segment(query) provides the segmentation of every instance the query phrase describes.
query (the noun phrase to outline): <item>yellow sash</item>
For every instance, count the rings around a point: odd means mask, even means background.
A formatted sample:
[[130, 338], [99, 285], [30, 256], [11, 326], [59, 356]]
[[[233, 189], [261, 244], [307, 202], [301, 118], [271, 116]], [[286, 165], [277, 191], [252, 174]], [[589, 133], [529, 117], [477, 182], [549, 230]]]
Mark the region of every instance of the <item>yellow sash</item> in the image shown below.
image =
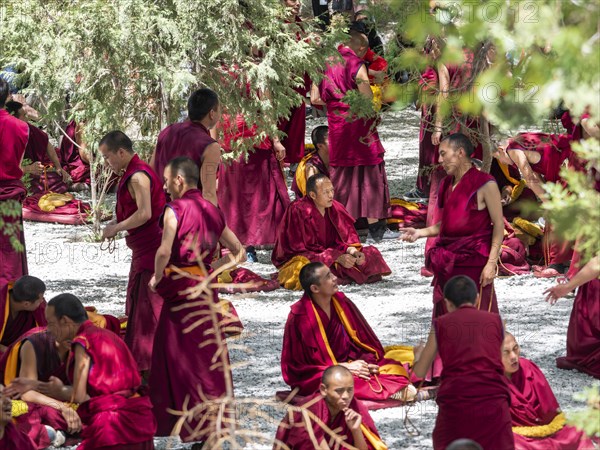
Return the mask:
[[8, 283], [7, 290], [7, 292], [5, 302], [5, 307], [3, 321], [2, 326], [0, 330], [0, 340], [2, 339], [4, 334], [10, 312], [10, 291], [12, 290], [13, 286], [14, 283], [10, 282], [12, 283]]
[[550, 436], [554, 434], [563, 428], [566, 422], [565, 414], [561, 412], [555, 416], [553, 420], [547, 425], [535, 426], [518, 426], [512, 427], [513, 433], [518, 434], [525, 437], [538, 438], [542, 438]]
[[360, 427], [363, 434], [368, 442], [372, 445], [375, 450], [387, 450], [388, 448], [381, 440], [378, 436], [373, 433], [368, 427], [361, 423]]

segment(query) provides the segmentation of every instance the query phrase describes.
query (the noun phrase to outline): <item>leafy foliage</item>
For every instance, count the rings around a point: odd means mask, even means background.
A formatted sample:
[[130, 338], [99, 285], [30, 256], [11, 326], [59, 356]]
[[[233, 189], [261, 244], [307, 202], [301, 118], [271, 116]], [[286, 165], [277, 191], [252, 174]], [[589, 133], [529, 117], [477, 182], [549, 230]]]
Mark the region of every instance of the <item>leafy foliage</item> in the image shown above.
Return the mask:
[[568, 423], [582, 430], [590, 437], [600, 437], [600, 386], [597, 384], [586, 389], [582, 392], [576, 393], [573, 398], [581, 402], [586, 402], [586, 409], [570, 413], [569, 412]]
[[19, 236], [22, 231], [22, 227], [20, 221], [18, 220], [21, 216], [21, 211], [22, 207], [20, 202], [15, 200], [8, 200], [0, 202], [0, 231], [4, 236], [8, 236], [13, 249], [20, 252], [24, 252], [24, 247], [20, 241]]

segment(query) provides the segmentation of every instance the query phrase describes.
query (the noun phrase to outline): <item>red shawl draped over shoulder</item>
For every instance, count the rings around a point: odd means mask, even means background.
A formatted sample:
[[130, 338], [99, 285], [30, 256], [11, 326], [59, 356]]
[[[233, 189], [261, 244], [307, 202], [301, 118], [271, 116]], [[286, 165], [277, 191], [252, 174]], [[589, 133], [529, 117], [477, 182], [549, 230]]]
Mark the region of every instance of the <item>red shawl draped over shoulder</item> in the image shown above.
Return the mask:
[[34, 312], [25, 311], [21, 311], [13, 318], [10, 312], [10, 300], [9, 295], [12, 288], [12, 284], [0, 287], [0, 344], [8, 347], [19, 339], [20, 337], [33, 328], [47, 325], [45, 314], [46, 303], [44, 300]]
[[[48, 169], [52, 169], [53, 164], [48, 155], [47, 150], [49, 142], [49, 138], [46, 132], [31, 124], [28, 124], [29, 128], [29, 140], [26, 149], [24, 158], [31, 160], [33, 162], [41, 162]], [[40, 176], [31, 175], [30, 190], [33, 194], [42, 192], [51, 191], [57, 193], [62, 193], [67, 192], [68, 187], [63, 181], [61, 176], [54, 170], [47, 170]]]
[[355, 394], [357, 399], [384, 400], [409, 385], [407, 370], [398, 362], [384, 358], [384, 350], [379, 340], [356, 306], [343, 293], [339, 292], [333, 295], [330, 323], [325, 323], [328, 316], [305, 294], [301, 300], [292, 305], [285, 327], [281, 361], [282, 374], [285, 382], [293, 388], [299, 388], [299, 395], [310, 395], [318, 390], [323, 371], [329, 367], [338, 363], [361, 359], [380, 366], [380, 374], [367, 381], [354, 376]]

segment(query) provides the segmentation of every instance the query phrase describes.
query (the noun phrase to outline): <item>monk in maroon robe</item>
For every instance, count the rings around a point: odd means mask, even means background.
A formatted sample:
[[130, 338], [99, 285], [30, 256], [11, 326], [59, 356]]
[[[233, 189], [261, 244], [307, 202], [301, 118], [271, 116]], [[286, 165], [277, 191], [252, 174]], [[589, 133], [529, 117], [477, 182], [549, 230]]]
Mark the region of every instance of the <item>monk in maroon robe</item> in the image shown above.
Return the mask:
[[485, 449], [504, 450], [514, 450], [514, 440], [511, 426], [510, 405], [510, 394], [501, 358], [503, 338], [503, 326], [499, 315], [478, 310], [475, 306], [479, 292], [474, 281], [466, 276], [456, 276], [448, 281], [444, 288], [444, 300], [448, 314], [435, 319], [426, 346], [415, 349], [415, 361], [413, 371], [417, 377], [424, 377], [439, 351], [443, 366], [440, 387], [436, 399], [439, 409], [432, 437], [434, 450], [443, 450], [456, 439], [465, 438], [474, 440]]
[[99, 145], [99, 150], [115, 174], [122, 174], [117, 189], [116, 222], [106, 226], [103, 231], [103, 239], [113, 238], [118, 232], [127, 231], [126, 243], [132, 251], [132, 259], [126, 301], [126, 312], [128, 319], [125, 341], [133, 354], [139, 369], [144, 372], [150, 369], [153, 342], [157, 324], [163, 302], [161, 297], [150, 289], [148, 285], [154, 270], [154, 258], [161, 241], [161, 232], [158, 221], [166, 203], [161, 181], [154, 171], [134, 153], [131, 140], [121, 131], [112, 131], [102, 138]]
[[296, 200], [306, 195], [306, 183], [309, 178], [317, 173], [321, 173], [329, 177], [329, 149], [328, 126], [319, 126], [314, 128], [311, 134], [312, 143], [314, 148], [307, 154], [302, 159], [298, 165], [292, 183], [291, 190], [296, 194]]
[[86, 152], [85, 146], [82, 140], [82, 128], [73, 119], [64, 130], [65, 134], [62, 138], [58, 153], [63, 166], [71, 178], [73, 185], [70, 187], [75, 190], [79, 190], [90, 184], [90, 167]]
[[[335, 443], [341, 440], [346, 444], [352, 445], [360, 450], [383, 450], [388, 449], [380, 438], [374, 423], [367, 409], [359, 400], [354, 397], [354, 379], [351, 372], [345, 367], [338, 365], [327, 368], [323, 373], [318, 392], [309, 397], [301, 407], [289, 410], [279, 426], [275, 439], [274, 450], [290, 449], [295, 450], [312, 450], [325, 444], [330, 448], [335, 448]], [[335, 430], [335, 435], [326, 432], [317, 420], [319, 420], [331, 430]]]
[[298, 290], [302, 289], [298, 277], [301, 268], [310, 262], [321, 262], [328, 266], [343, 285], [352, 282], [360, 284], [380, 281], [384, 275], [389, 275], [391, 271], [377, 248], [372, 246], [362, 246], [354, 226], [354, 220], [340, 203], [334, 200], [334, 190], [331, 181], [323, 174], [317, 174], [308, 179], [307, 186], [308, 196], [297, 200], [289, 206], [284, 217], [279, 226], [275, 246], [272, 255], [272, 262], [279, 270], [279, 281], [285, 288]]
[[391, 398], [399, 400], [412, 400], [416, 394], [416, 389], [411, 385], [406, 367], [401, 362], [386, 358], [381, 343], [356, 306], [345, 295], [338, 291], [337, 278], [325, 264], [317, 262], [306, 265], [300, 272], [300, 279], [305, 292], [301, 300], [293, 304], [285, 326], [281, 362], [282, 374], [285, 381], [292, 389], [299, 388], [298, 395], [310, 395], [318, 390], [323, 371], [331, 365], [339, 364], [349, 369], [354, 376], [355, 397], [362, 400], [384, 400]]
[[[179, 434], [183, 440], [209, 440], [214, 429], [218, 409], [234, 395], [227, 347], [221, 324], [226, 321], [219, 304], [216, 291], [206, 287], [205, 297], [191, 299], [185, 290], [195, 287], [214, 270], [218, 270], [230, 261], [234, 264], [242, 260], [245, 253], [235, 236], [226, 226], [222, 212], [204, 198], [198, 189], [199, 173], [197, 165], [190, 158], [180, 157], [170, 161], [164, 170], [165, 188], [173, 200], [166, 205], [161, 221], [163, 228], [162, 241], [155, 258], [155, 272], [149, 284], [165, 299], [155, 337], [149, 383], [154, 413], [158, 423], [157, 436], [166, 436], [175, 433], [177, 424], [181, 426]], [[219, 243], [233, 251], [219, 260], [213, 261]], [[194, 412], [186, 416], [177, 415], [169, 411], [183, 411], [184, 407]], [[187, 277], [178, 276], [176, 271], [187, 273]]]
[[[0, 235], [0, 291], [9, 283], [28, 273], [25, 246], [21, 205], [26, 195], [26, 190], [21, 181], [24, 172], [20, 168], [29, 137], [29, 128], [26, 123], [10, 115], [4, 108], [9, 92], [8, 84], [0, 78], [0, 205], [4, 208], [15, 209], [15, 215], [2, 217], [6, 223], [5, 228]], [[16, 237], [23, 247], [21, 250], [16, 250], [10, 240]], [[8, 227], [12, 227], [14, 231], [5, 235]]]
[[71, 348], [67, 360], [67, 374], [70, 385], [66, 385], [56, 377], [51, 377], [49, 382], [39, 384], [38, 391], [56, 400], [79, 404], [77, 412], [84, 426], [80, 436], [83, 440], [77, 449], [144, 450], [154, 449], [153, 438], [156, 428], [149, 397], [145, 395], [141, 385], [141, 379], [133, 356], [123, 341], [110, 331], [96, 327], [87, 318], [87, 314], [79, 299], [71, 294], [62, 294], [51, 299], [46, 310], [46, 316], [48, 320], [48, 330], [58, 342], [71, 342]]
[[515, 449], [520, 450], [585, 450], [594, 448], [593, 444], [583, 431], [579, 430], [572, 426], [565, 425], [566, 418], [562, 412], [551, 388], [542, 371], [531, 361], [520, 356], [520, 348], [514, 336], [506, 332], [504, 339], [502, 354], [502, 358], [505, 374], [508, 379], [511, 393], [511, 403], [510, 410], [515, 441]]
[[21, 336], [33, 328], [46, 325], [45, 313], [46, 303], [44, 299], [44, 295], [46, 287], [42, 280], [31, 276], [25, 275], [17, 280], [14, 285], [10, 284], [0, 289], [0, 354], [2, 353]]
[[600, 380], [600, 258], [596, 256], [580, 269], [575, 276], [566, 283], [562, 283], [546, 290], [547, 300], [552, 304], [578, 287], [570, 318], [567, 335], [567, 355], [556, 359], [557, 367], [569, 370], [574, 369], [585, 373]]
[[439, 187], [438, 207], [441, 212], [441, 221], [434, 225], [423, 229], [406, 228], [401, 239], [412, 242], [421, 237], [438, 236], [426, 256], [427, 267], [431, 269], [434, 275], [434, 305], [433, 318], [439, 317], [447, 312], [443, 300], [442, 289], [446, 282], [455, 275], [467, 275], [476, 283], [481, 293], [477, 307], [482, 310], [498, 312], [498, 306], [493, 284], [504, 233], [504, 224], [500, 194], [493, 177], [488, 174], [481, 172], [472, 165], [470, 156], [473, 152], [473, 147], [467, 136], [457, 133], [444, 139], [440, 147], [440, 162], [448, 174]]
[[[280, 163], [284, 158], [286, 150], [278, 139], [267, 138], [253, 147], [247, 154], [228, 164], [222, 164], [219, 174], [219, 186], [218, 191], [219, 205], [223, 212], [227, 225], [245, 246], [272, 246], [275, 241], [277, 228], [290, 202], [284, 175]], [[253, 139], [256, 135], [256, 125], [249, 126], [241, 115], [231, 117], [225, 116], [223, 122], [223, 146], [226, 151], [231, 150], [234, 141]]]
[[220, 163], [221, 153], [220, 145], [212, 138], [210, 132], [219, 121], [221, 114], [221, 108], [217, 94], [212, 90], [204, 88], [192, 93], [188, 101], [188, 119], [183, 122], [170, 125], [159, 134], [155, 150], [150, 160], [150, 165], [160, 177], [169, 161], [177, 157], [189, 157], [200, 167], [200, 179], [198, 187], [201, 191], [205, 199], [217, 206], [217, 174]]
[[357, 91], [369, 101], [373, 95], [370, 87], [367, 69], [362, 58], [368, 49], [368, 40], [366, 35], [352, 29], [349, 42], [338, 49], [344, 62], [333, 61], [328, 64], [318, 93], [314, 92], [310, 99], [313, 104], [326, 104], [329, 130], [330, 162], [330, 174], [336, 193], [336, 198], [355, 219], [368, 218], [370, 236], [376, 241], [383, 239], [388, 226], [384, 220], [390, 216], [390, 198], [383, 156], [385, 151], [375, 128], [375, 119], [350, 118], [350, 106], [342, 100], [350, 91]]
[[[11, 411], [12, 409], [11, 402], [9, 398], [0, 393], [0, 450], [37, 450], [37, 447], [28, 435], [18, 430], [11, 421]], [[0, 385], [0, 391], [2, 388]]]

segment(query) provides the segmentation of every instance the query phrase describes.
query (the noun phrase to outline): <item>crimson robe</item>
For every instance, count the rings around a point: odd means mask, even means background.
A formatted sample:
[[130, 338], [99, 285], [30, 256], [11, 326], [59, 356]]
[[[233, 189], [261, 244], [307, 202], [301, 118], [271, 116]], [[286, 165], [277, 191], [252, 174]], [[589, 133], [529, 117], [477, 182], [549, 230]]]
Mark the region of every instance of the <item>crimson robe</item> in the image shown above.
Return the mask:
[[[219, 206], [223, 212], [227, 224], [244, 246], [271, 246], [275, 241], [277, 228], [290, 202], [285, 180], [281, 167], [274, 154], [272, 143], [268, 138], [248, 152], [247, 159], [243, 156], [229, 165], [222, 164], [219, 172], [218, 197]], [[242, 139], [250, 139], [256, 135], [256, 126], [249, 127], [242, 116], [238, 115], [232, 120], [226, 115], [223, 119], [223, 127], [224, 135], [223, 148], [229, 151], [231, 147], [231, 142]]]
[[299, 388], [298, 395], [310, 395], [318, 390], [324, 370], [335, 364], [361, 359], [370, 364], [380, 365], [380, 373], [368, 381], [354, 376], [355, 397], [362, 400], [384, 400], [409, 385], [407, 369], [400, 363], [384, 357], [384, 350], [379, 340], [356, 306], [343, 293], [339, 292], [332, 297], [331, 317], [327, 318], [327, 314], [305, 294], [300, 301], [293, 304], [285, 326], [281, 362], [282, 374], [285, 382], [294, 389]]
[[428, 67], [421, 75], [419, 82], [419, 88], [423, 96], [421, 108], [421, 118], [419, 132], [419, 160], [416, 187], [429, 197], [431, 182], [431, 172], [438, 163], [439, 155], [438, 146], [432, 143], [432, 135], [434, 130], [435, 120], [435, 98], [439, 89], [439, 84], [437, 71], [433, 67]]
[[76, 139], [76, 134], [77, 124], [73, 119], [65, 129], [65, 136], [62, 138], [58, 154], [63, 166], [67, 171], [71, 177], [73, 183], [81, 183], [90, 184], [90, 165], [82, 160], [79, 151], [80, 149], [75, 145]]
[[[186, 332], [186, 328], [207, 317], [212, 307], [207, 303], [197, 304], [199, 299], [189, 299], [181, 291], [199, 284], [196, 280], [165, 275], [156, 288], [164, 300], [155, 336], [149, 383], [154, 414], [158, 423], [157, 436], [170, 436], [179, 418], [166, 410], [182, 411], [185, 404], [189, 408], [205, 406], [212, 407], [205, 400], [218, 402], [226, 393], [231, 376], [225, 337], [221, 329], [215, 330], [210, 320]], [[224, 216], [219, 209], [203, 198], [199, 190], [193, 189], [185, 193], [182, 198], [171, 201], [166, 207], [172, 209], [177, 219], [177, 234], [174, 240], [169, 264], [199, 274], [197, 260], [202, 254], [205, 267], [209, 268], [225, 225]], [[219, 333], [227, 365], [215, 367], [212, 360], [219, 348], [215, 343], [207, 340], [214, 338], [214, 333]], [[188, 428], [195, 429], [201, 419], [185, 422], [180, 435], [183, 440], [191, 437]], [[194, 439], [204, 441], [212, 430], [212, 424], [208, 420]], [[198, 415], [204, 419], [209, 415], [204, 408]], [[212, 302], [218, 303], [217, 294], [213, 292]], [[220, 307], [216, 317], [221, 320]]]
[[63, 206], [56, 207], [52, 212], [42, 210], [39, 205], [39, 201], [44, 194], [41, 191], [40, 193], [29, 196], [23, 201], [23, 219], [31, 221], [36, 221], [54, 223], [59, 223], [67, 225], [86, 225], [88, 215], [91, 209], [90, 204], [74, 198]]
[[570, 318], [567, 335], [567, 353], [566, 357], [557, 358], [557, 367], [565, 369], [576, 369], [600, 380], [600, 279], [593, 279], [578, 288]]
[[[324, 438], [330, 448], [334, 448], [334, 444], [330, 441], [331, 436], [324, 431], [321, 425], [309, 416], [307, 422], [300, 411], [288, 411], [278, 428], [275, 438], [274, 450], [280, 450], [287, 448], [291, 450], [313, 450], [315, 446], [308, 433], [311, 429], [316, 442], [320, 443]], [[332, 417], [324, 397], [318, 392], [309, 397], [302, 407], [313, 414], [340, 437], [344, 438], [346, 444], [354, 445], [354, 441], [351, 430], [347, 426], [343, 411]], [[373, 450], [386, 448], [381, 439], [367, 408], [355, 396], [350, 403], [348, 407], [358, 413], [362, 419], [361, 428], [369, 449]], [[283, 443], [288, 447], [282, 447]]]
[[467, 171], [452, 191], [453, 177], [448, 175], [442, 182], [439, 189], [438, 206], [441, 212], [441, 225], [439, 234], [426, 255], [426, 264], [434, 274], [434, 307], [433, 318], [438, 317], [447, 312], [443, 300], [443, 287], [450, 278], [457, 275], [469, 276], [476, 284], [481, 293], [479, 309], [498, 313], [497, 300], [493, 283], [481, 289], [480, 282], [481, 273], [489, 258], [493, 229], [493, 225], [487, 208], [477, 210], [477, 191], [490, 182], [495, 182], [493, 177], [473, 167]]
[[509, 407], [510, 403], [510, 393], [501, 358], [501, 348], [503, 340], [503, 326], [499, 315], [477, 310], [471, 305], [463, 305], [458, 310], [435, 319], [433, 323], [435, 331], [439, 355], [443, 364], [440, 387], [436, 399], [439, 409], [432, 437], [434, 450], [444, 450], [453, 441], [460, 438], [467, 438], [477, 441], [484, 449], [505, 450], [513, 450], [514, 444]]
[[80, 404], [77, 411], [85, 427], [80, 434], [82, 441], [78, 450], [109, 449], [119, 450], [125, 448], [144, 450], [154, 448], [153, 441], [156, 425], [149, 397], [143, 394], [141, 387], [141, 379], [133, 356], [123, 341], [115, 336], [113, 332], [94, 326], [90, 321], [85, 321], [79, 328], [72, 342], [72, 348], [67, 361], [67, 371], [70, 382], [74, 381], [74, 356], [75, 346], [81, 345], [91, 360], [86, 389], [90, 399]]
[[117, 190], [116, 216], [118, 222], [124, 221], [137, 211], [137, 206], [128, 189], [127, 185], [132, 176], [137, 173], [145, 174], [150, 180], [151, 217], [142, 226], [129, 230], [126, 239], [127, 246], [132, 250], [132, 259], [127, 290], [126, 305], [126, 312], [128, 319], [125, 341], [134, 356], [139, 370], [146, 371], [150, 369], [153, 342], [157, 324], [163, 302], [161, 297], [147, 286], [154, 272], [154, 258], [161, 241], [162, 234], [158, 222], [165, 204], [165, 197], [160, 179], [148, 164], [142, 161], [136, 153], [129, 163], [119, 182]]
[[22, 432], [15, 427], [12, 423], [8, 423], [5, 427], [4, 432], [4, 436], [0, 440], [0, 450], [36, 450], [38, 448], [28, 435]]
[[12, 284], [0, 287], [0, 344], [7, 347], [14, 343], [21, 336], [33, 328], [47, 325], [45, 314], [46, 302], [44, 300], [35, 311], [20, 311], [14, 318], [10, 311], [10, 291], [12, 288]]
[[[0, 109], [0, 204], [5, 204], [6, 201], [13, 200], [21, 203], [27, 194], [21, 180], [23, 173], [20, 166], [29, 137], [29, 128], [26, 123], [12, 116], [5, 109]], [[18, 252], [14, 249], [10, 241], [10, 236], [0, 233], [0, 288], [28, 273], [27, 266], [26, 251]], [[22, 215], [20, 207], [16, 217], [4, 217], [5, 224], [12, 226], [21, 226], [21, 231], [16, 233], [17, 237], [23, 246], [25, 246]]]
[[34, 194], [50, 191], [57, 193], [66, 193], [69, 187], [63, 181], [62, 176], [55, 171], [61, 167], [55, 169], [47, 151], [49, 140], [48, 134], [35, 126], [28, 123], [29, 129], [29, 140], [25, 152], [24, 158], [34, 162], [41, 162], [45, 167], [44, 173], [40, 176], [30, 174], [30, 192]]
[[[333, 201], [332, 207], [326, 209], [325, 216], [321, 215], [313, 201], [310, 197], [303, 197], [290, 205], [278, 228], [277, 237], [271, 260], [279, 270], [295, 257], [301, 256], [307, 259], [303, 263], [319, 261], [330, 267], [332, 271], [340, 280], [341, 284], [352, 282], [362, 284], [380, 281], [382, 276], [390, 274], [391, 270], [385, 262], [381, 254], [377, 248], [372, 246], [362, 247], [354, 226], [354, 220], [339, 202]], [[361, 266], [357, 266], [347, 269], [336, 262], [337, 258], [345, 253], [349, 247], [355, 247], [365, 253], [365, 263]]]
[[[560, 412], [559, 405], [542, 371], [532, 362], [524, 358], [519, 358], [519, 370], [512, 375], [509, 382], [511, 397], [511, 405], [510, 410], [513, 427], [536, 427], [550, 424]], [[572, 426], [566, 425], [557, 431], [545, 437], [536, 438], [523, 436], [515, 432], [515, 449], [520, 450], [582, 450], [593, 449], [593, 444], [583, 431], [579, 430]]]

